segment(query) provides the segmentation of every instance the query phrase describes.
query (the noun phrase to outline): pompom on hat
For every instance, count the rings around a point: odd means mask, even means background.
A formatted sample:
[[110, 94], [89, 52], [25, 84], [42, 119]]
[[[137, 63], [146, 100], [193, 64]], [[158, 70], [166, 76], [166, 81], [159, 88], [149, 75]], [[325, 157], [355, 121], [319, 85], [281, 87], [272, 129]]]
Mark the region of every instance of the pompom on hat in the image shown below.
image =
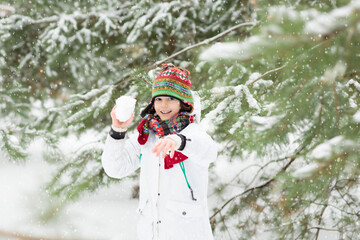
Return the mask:
[[191, 108], [190, 112], [192, 112], [194, 105], [194, 100], [191, 91], [191, 82], [189, 79], [190, 75], [189, 71], [180, 67], [177, 67], [171, 64], [162, 64], [162, 70], [158, 76], [154, 79], [152, 90], [152, 98], [148, 106], [140, 113], [143, 118], [147, 114], [148, 114], [150, 110], [153, 106], [154, 98], [158, 96], [171, 96], [179, 100]]

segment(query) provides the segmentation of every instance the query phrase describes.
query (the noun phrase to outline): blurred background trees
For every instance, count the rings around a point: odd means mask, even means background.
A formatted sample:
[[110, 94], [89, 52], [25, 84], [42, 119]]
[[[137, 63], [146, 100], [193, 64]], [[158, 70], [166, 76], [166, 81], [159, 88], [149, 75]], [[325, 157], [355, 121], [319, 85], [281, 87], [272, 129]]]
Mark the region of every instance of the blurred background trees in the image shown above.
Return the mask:
[[[59, 171], [47, 185], [48, 192], [62, 204], [76, 200], [85, 192], [91, 192], [117, 181], [109, 179], [102, 170], [100, 160], [102, 145], [110, 126], [110, 111], [117, 97], [126, 94], [138, 99], [137, 112], [149, 102], [151, 90], [151, 83], [164, 60], [190, 69], [193, 88], [202, 98], [202, 124], [219, 145], [219, 159], [211, 169], [209, 194], [211, 219], [216, 239], [318, 239], [322, 232], [332, 232], [337, 239], [355, 239], [359, 230], [359, 163], [360, 83], [359, 57], [360, 7], [359, 1], [297, 1], [293, 0], [273, 1], [164, 1], [72, 0], [63, 1], [41, 0], [35, 1], [16, 0], [0, 4], [0, 117], [0, 148], [11, 162], [26, 161], [27, 147], [35, 138], [44, 140], [44, 159], [56, 165]], [[58, 142], [74, 134], [78, 136], [90, 132], [98, 137], [96, 142], [88, 142], [73, 156], [67, 156], [59, 146]]]

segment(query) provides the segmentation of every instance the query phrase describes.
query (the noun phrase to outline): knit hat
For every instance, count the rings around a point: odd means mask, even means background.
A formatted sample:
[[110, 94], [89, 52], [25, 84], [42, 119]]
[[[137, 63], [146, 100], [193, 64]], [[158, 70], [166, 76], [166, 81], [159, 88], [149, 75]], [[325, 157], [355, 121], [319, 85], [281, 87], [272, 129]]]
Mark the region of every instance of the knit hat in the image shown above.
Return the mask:
[[157, 96], [171, 96], [181, 101], [187, 105], [191, 108], [190, 112], [192, 112], [194, 106], [194, 102], [193, 97], [191, 91], [191, 83], [189, 79], [190, 73], [189, 71], [180, 67], [176, 67], [171, 64], [162, 64], [162, 70], [159, 75], [155, 78], [152, 89], [152, 98], [148, 106], [141, 112], [141, 116], [145, 116], [153, 106], [154, 98]]

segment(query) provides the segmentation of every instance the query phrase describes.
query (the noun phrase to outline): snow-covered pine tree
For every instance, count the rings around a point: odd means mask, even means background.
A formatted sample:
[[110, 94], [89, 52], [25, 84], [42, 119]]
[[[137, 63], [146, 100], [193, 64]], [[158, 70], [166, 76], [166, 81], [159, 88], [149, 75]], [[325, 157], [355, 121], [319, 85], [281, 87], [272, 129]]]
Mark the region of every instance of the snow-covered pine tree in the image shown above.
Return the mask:
[[[211, 38], [241, 23], [258, 24], [254, 29], [242, 27], [226, 36], [223, 43], [203, 52], [203, 45], [182, 52], [170, 61], [190, 69], [194, 88], [203, 99], [203, 124], [220, 145], [220, 152], [217, 164], [211, 168], [210, 198], [214, 209], [210, 212], [216, 239], [247, 239], [252, 238], [303, 239], [316, 238], [324, 232], [338, 233], [339, 239], [352, 239], [359, 230], [358, 193], [359, 158], [355, 155], [359, 148], [359, 70], [357, 66], [359, 40], [359, 7], [356, 1], [299, 1], [295, 0], [267, 1], [162, 1], [74, 0], [62, 1], [42, 0], [34, 1], [16, 0], [6, 8], [14, 10], [0, 16], [0, 79], [1, 149], [13, 160], [26, 159], [26, 147], [33, 138], [41, 136], [47, 144], [47, 159], [58, 165], [59, 171], [47, 188], [60, 200], [60, 205], [67, 201], [77, 199], [83, 191], [92, 191], [111, 182], [102, 171], [99, 158], [110, 121], [109, 112], [117, 97], [124, 94], [136, 97], [140, 106], [147, 104], [156, 65], [173, 54], [201, 42], [211, 44]], [[70, 134], [82, 134], [89, 131], [98, 133], [98, 142], [85, 144], [75, 155], [68, 156], [63, 154], [56, 143]], [[208, 61], [216, 58], [229, 59], [221, 61]]]
[[[202, 53], [201, 60], [212, 62], [203, 65], [213, 67], [218, 65], [228, 70], [228, 76], [232, 76], [227, 86], [222, 86], [208, 91], [204, 91], [204, 95], [214, 95], [218, 103], [215, 107], [209, 102], [205, 121], [213, 122], [213, 135], [222, 145], [220, 161], [232, 161], [227, 166], [237, 166], [240, 161], [243, 166], [231, 172], [229, 177], [218, 190], [219, 195], [223, 197], [222, 203], [217, 206], [211, 218], [216, 228], [216, 232], [223, 232], [230, 239], [254, 239], [260, 236], [264, 239], [325, 239], [326, 234], [333, 239], [357, 239], [359, 231], [359, 199], [360, 143], [359, 132], [360, 128], [359, 91], [360, 69], [359, 65], [360, 1], [336, 1], [326, 4], [315, 1], [305, 5], [298, 1], [293, 3], [281, 1], [270, 7], [262, 7], [259, 0], [257, 13], [262, 25], [250, 32], [250, 36], [244, 40], [238, 39], [213, 46]], [[234, 69], [234, 63], [242, 64], [243, 68]]]

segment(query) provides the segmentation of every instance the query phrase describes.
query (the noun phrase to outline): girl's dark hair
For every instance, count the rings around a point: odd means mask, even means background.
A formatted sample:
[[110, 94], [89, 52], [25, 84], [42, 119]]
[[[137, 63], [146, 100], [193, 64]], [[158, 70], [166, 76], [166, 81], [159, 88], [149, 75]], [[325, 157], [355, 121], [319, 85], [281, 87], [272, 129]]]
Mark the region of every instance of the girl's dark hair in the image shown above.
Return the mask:
[[181, 101], [180, 102], [180, 111], [185, 111], [190, 113], [192, 111], [192, 107], [188, 105]]

